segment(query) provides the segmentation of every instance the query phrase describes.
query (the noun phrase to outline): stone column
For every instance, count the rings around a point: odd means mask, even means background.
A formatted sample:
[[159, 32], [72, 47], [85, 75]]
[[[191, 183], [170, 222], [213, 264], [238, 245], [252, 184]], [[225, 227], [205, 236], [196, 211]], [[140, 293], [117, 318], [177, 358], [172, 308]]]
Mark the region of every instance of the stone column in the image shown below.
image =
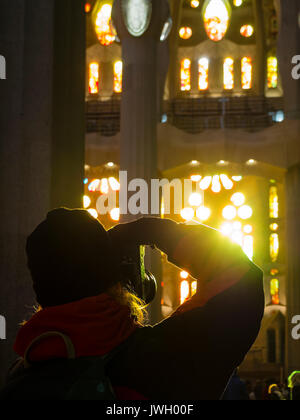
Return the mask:
[[0, 341], [0, 386], [9, 366], [15, 358], [12, 347], [20, 323], [31, 315], [34, 302], [29, 274], [26, 267], [25, 248], [26, 238], [52, 207], [60, 205], [71, 207], [81, 206], [84, 153], [85, 28], [84, 0], [52, 0], [37, 2], [33, 0], [2, 0], [0, 18], [0, 52], [7, 60], [7, 80], [0, 81], [0, 194], [1, 198], [0, 215], [0, 314], [6, 316], [7, 326], [7, 341]]
[[[299, 24], [300, 0], [291, 0], [289, 1], [281, 0], [281, 3], [277, 0], [277, 8], [279, 12], [280, 19], [279, 28], [279, 35], [278, 50], [280, 70], [283, 82], [286, 118], [296, 119], [300, 119], [300, 80], [292, 77], [292, 71], [296, 64], [293, 64], [294, 57], [300, 56], [300, 28]], [[300, 75], [300, 70], [297, 71], [298, 75]], [[299, 58], [296, 63], [300, 63]]]
[[293, 327], [291, 323], [292, 319], [295, 315], [300, 315], [300, 228], [300, 220], [299, 216], [300, 202], [300, 164], [299, 164], [289, 169], [286, 178], [286, 202], [287, 212], [286, 216], [287, 230], [286, 242], [287, 254], [287, 327], [287, 370], [286, 374], [289, 374], [296, 370], [300, 370], [300, 341], [296, 341], [292, 338], [291, 333]]
[[256, 49], [257, 53], [256, 71], [256, 88], [258, 96], [264, 96], [265, 94], [266, 79], [267, 53], [266, 39], [265, 22], [265, 17], [263, 3], [261, 0], [253, 0], [254, 12], [255, 17], [256, 35]]

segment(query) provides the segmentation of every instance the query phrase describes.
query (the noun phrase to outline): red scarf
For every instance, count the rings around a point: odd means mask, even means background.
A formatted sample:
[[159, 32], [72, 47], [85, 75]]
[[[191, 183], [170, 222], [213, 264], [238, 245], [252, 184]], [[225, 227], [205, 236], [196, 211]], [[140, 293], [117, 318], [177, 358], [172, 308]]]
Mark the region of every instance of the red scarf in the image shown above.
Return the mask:
[[[138, 326], [132, 318], [128, 307], [118, 304], [113, 298], [106, 294], [102, 294], [98, 296], [86, 299], [65, 305], [54, 307], [44, 309], [37, 313], [20, 329], [15, 343], [14, 350], [22, 357], [24, 357], [25, 351], [35, 338], [50, 331], [55, 331], [60, 332], [70, 337], [75, 347], [76, 357], [102, 356], [110, 352], [117, 346], [126, 340], [138, 327]], [[56, 337], [48, 338], [41, 342], [34, 348], [30, 354], [30, 360], [37, 361], [66, 357], [66, 349], [62, 340]]]

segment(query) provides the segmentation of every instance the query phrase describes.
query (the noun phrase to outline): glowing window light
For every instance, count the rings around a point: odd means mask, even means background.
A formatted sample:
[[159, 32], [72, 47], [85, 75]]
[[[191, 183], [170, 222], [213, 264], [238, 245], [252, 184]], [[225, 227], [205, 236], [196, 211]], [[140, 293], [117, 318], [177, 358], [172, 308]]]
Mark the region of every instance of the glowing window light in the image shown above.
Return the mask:
[[231, 58], [226, 58], [224, 61], [224, 68], [223, 72], [224, 82], [223, 80], [225, 90], [232, 90], [234, 87], [234, 60]]
[[112, 190], [115, 191], [120, 191], [120, 183], [115, 179], [117, 178], [111, 177], [109, 179], [109, 184]]
[[274, 305], [278, 305], [280, 304], [279, 295], [279, 280], [277, 279], [272, 279], [270, 283], [270, 289], [272, 301], [273, 306]]
[[212, 177], [211, 176], [207, 176], [203, 178], [200, 183], [200, 189], [204, 191], [208, 189], [210, 186], [212, 181]]
[[212, 180], [212, 191], [215, 193], [220, 193], [220, 192], [222, 188], [220, 180], [220, 177], [217, 175], [215, 175]]
[[239, 231], [234, 231], [231, 236], [232, 241], [237, 244], [241, 246], [243, 245], [243, 233]]
[[203, 222], [208, 220], [210, 218], [211, 214], [211, 210], [208, 208], [204, 206], [201, 206], [197, 209], [196, 214], [197, 218], [201, 221]]
[[234, 0], [233, 3], [235, 7], [239, 7], [243, 4], [243, 0]]
[[89, 196], [85, 195], [83, 198], [83, 205], [86, 210], [91, 204], [91, 200]]
[[108, 194], [109, 192], [109, 183], [107, 178], [103, 178], [101, 182], [100, 192], [103, 194]]
[[253, 259], [254, 251], [254, 240], [253, 236], [248, 235], [244, 237], [243, 241], [243, 245], [242, 247], [244, 252], [248, 257], [251, 261]]
[[199, 207], [202, 203], [202, 196], [198, 193], [193, 193], [189, 198], [189, 204], [194, 207]]
[[101, 181], [100, 179], [96, 179], [92, 181], [88, 187], [88, 189], [91, 193], [92, 192], [100, 191]]
[[118, 208], [116, 208], [112, 210], [111, 209], [110, 216], [113, 221], [117, 221], [116, 222], [120, 220], [120, 209]]
[[278, 59], [275, 57], [268, 57], [267, 64], [267, 72], [268, 88], [270, 89], [274, 88], [274, 89], [278, 87]]
[[276, 262], [278, 258], [279, 252], [279, 235], [276, 233], [274, 233], [270, 235], [270, 254], [271, 260], [272, 262]]
[[117, 93], [121, 93], [122, 91], [122, 81], [123, 69], [123, 65], [122, 61], [117, 61], [114, 65], [114, 92]]
[[197, 281], [193, 281], [191, 284], [191, 295], [194, 296], [197, 292], [198, 285]]
[[85, 3], [85, 11], [87, 14], [91, 12], [92, 7], [90, 3], [86, 2], [88, 3]]
[[190, 91], [191, 89], [191, 60], [189, 59], [183, 59], [181, 63], [181, 91]]
[[181, 282], [180, 289], [180, 303], [182, 304], [189, 298], [190, 294], [190, 286], [188, 281], [185, 280]]
[[200, 91], [203, 91], [208, 89], [209, 85], [208, 77], [209, 73], [209, 60], [206, 58], [201, 58], [198, 63], [198, 70], [199, 74], [198, 79], [198, 86]]
[[204, 6], [204, 23], [207, 34], [210, 39], [215, 42], [220, 41], [223, 39], [228, 29], [230, 17], [230, 7], [227, 0], [207, 0]]
[[272, 186], [270, 189], [269, 196], [270, 218], [277, 219], [279, 216], [279, 203], [278, 190], [276, 186]]
[[245, 25], [241, 27], [240, 32], [242, 36], [248, 38], [252, 37], [252, 36], [254, 33], [254, 29], [252, 25]]
[[274, 231], [275, 232], [279, 229], [279, 225], [276, 223], [274, 223], [270, 225], [270, 230]]
[[200, 175], [192, 175], [191, 178], [192, 181], [195, 182], [200, 182], [202, 178], [202, 176]]
[[90, 214], [90, 215], [96, 219], [98, 218], [98, 213], [96, 209], [89, 209], [87, 210]]
[[236, 182], [240, 182], [243, 178], [242, 176], [234, 176], [233, 175], [232, 180]]
[[242, 223], [238, 221], [237, 221], [233, 223], [233, 230], [235, 231], [239, 231], [239, 233], [242, 229]]
[[234, 184], [230, 178], [226, 175], [225, 174], [221, 174], [220, 177], [221, 181], [223, 185], [226, 190], [231, 190], [233, 188]]
[[194, 216], [195, 216], [195, 212], [194, 209], [190, 208], [186, 208], [181, 211], [181, 216], [184, 220], [189, 221], [193, 220]]
[[225, 222], [227, 223], [223, 223], [220, 230], [221, 230], [221, 233], [225, 236], [229, 236], [231, 235], [233, 231], [233, 227], [231, 223]]
[[115, 33], [114, 33], [111, 20], [112, 6], [111, 4], [103, 4], [100, 8], [97, 14], [95, 25], [95, 28], [97, 36], [101, 44], [105, 46], [109, 46], [110, 45], [115, 41], [116, 37]]
[[188, 279], [189, 275], [189, 273], [185, 271], [181, 271], [180, 276], [181, 278], [185, 280]]
[[277, 269], [272, 269], [271, 268], [270, 273], [272, 276], [277, 276], [279, 274], [279, 270]]
[[247, 205], [244, 205], [238, 209], [238, 215], [241, 219], [246, 220], [251, 218], [253, 214], [253, 211], [251, 207]]
[[237, 211], [235, 207], [230, 205], [224, 208], [222, 214], [224, 219], [227, 220], [231, 221], [232, 220], [237, 216]]
[[99, 74], [99, 64], [94, 62], [89, 65], [89, 93], [92, 94], [98, 94], [99, 92], [99, 82], [100, 78]]
[[191, 0], [191, 7], [194, 8], [198, 8], [200, 4], [200, 1], [198, 0]]
[[252, 87], [252, 79], [253, 71], [252, 58], [250, 57], [244, 57], [242, 60], [241, 64], [242, 80], [242, 88], [245, 90], [250, 90]]
[[253, 227], [251, 225], [248, 225], [244, 226], [244, 233], [249, 234], [251, 234], [253, 231]]
[[244, 204], [245, 204], [246, 199], [244, 195], [245, 194], [239, 193], [235, 193], [231, 198], [231, 200], [236, 207], [240, 207]]
[[192, 29], [189, 27], [182, 27], [179, 32], [179, 35], [181, 39], [186, 40], [190, 39], [192, 37], [193, 33]]
[[112, 162], [108, 162], [106, 166], [109, 168], [112, 168], [116, 165]]

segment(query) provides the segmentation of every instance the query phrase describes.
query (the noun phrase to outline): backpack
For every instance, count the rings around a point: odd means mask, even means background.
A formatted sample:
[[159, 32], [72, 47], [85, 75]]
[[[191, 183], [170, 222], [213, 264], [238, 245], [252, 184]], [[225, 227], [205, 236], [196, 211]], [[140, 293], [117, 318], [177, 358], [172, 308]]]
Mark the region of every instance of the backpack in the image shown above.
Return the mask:
[[[32, 342], [26, 351], [23, 359], [20, 359], [10, 372], [8, 382], [5, 388], [0, 394], [0, 401], [11, 400], [58, 400], [75, 401], [79, 400], [83, 401], [88, 400], [116, 400], [116, 396], [112, 387], [110, 380], [106, 374], [106, 368], [108, 364], [124, 346], [124, 344], [118, 347], [110, 353], [102, 357], [86, 357], [76, 358], [75, 348], [70, 338], [64, 334], [57, 332], [50, 332], [40, 336]], [[41, 341], [52, 336], [58, 336], [64, 341], [68, 355], [68, 359], [56, 359], [43, 362], [32, 363], [29, 359], [29, 355], [33, 347]]]

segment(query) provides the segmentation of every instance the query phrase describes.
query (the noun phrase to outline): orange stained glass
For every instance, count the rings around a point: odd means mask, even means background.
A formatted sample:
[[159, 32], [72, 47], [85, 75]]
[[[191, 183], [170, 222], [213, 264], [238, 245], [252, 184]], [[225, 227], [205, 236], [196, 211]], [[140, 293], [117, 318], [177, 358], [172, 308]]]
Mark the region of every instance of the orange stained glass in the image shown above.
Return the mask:
[[186, 280], [185, 280], [181, 282], [180, 289], [180, 303], [183, 304], [190, 296], [190, 286], [188, 281]]
[[270, 235], [270, 254], [271, 260], [272, 262], [276, 262], [278, 258], [279, 254], [279, 235], [276, 233], [274, 233]]
[[209, 69], [209, 59], [204, 57], [200, 59], [198, 63], [199, 67], [199, 75], [198, 86], [200, 91], [203, 91], [208, 89], [209, 85], [208, 77]]
[[123, 65], [122, 61], [117, 61], [114, 65], [114, 92], [117, 93], [121, 93], [122, 91], [122, 85], [123, 69]]
[[193, 32], [191, 28], [189, 27], [182, 27], [179, 32], [180, 38], [184, 39], [182, 40], [187, 40], [191, 38], [193, 34]]
[[245, 25], [241, 27], [240, 31], [241, 35], [247, 38], [250, 38], [254, 33], [254, 29], [252, 25]]
[[191, 89], [191, 60], [189, 59], [185, 59], [181, 61], [181, 91], [190, 91]]
[[96, 17], [95, 28], [97, 36], [99, 40], [102, 45], [107, 46], [111, 45], [116, 39], [116, 35], [113, 29], [111, 18], [112, 10], [112, 5], [107, 3], [101, 5], [98, 12]]
[[234, 60], [231, 58], [226, 58], [224, 62], [224, 89], [227, 90], [232, 90], [234, 87]]
[[221, 41], [224, 37], [227, 31], [229, 26], [230, 16], [230, 6], [227, 0], [207, 0], [204, 6], [204, 11], [203, 15], [205, 28], [208, 36], [211, 40], [216, 42]]
[[98, 94], [99, 92], [99, 81], [100, 77], [99, 72], [99, 64], [97, 63], [91, 63], [89, 67], [89, 93], [92, 94]]
[[279, 305], [280, 302], [279, 297], [279, 280], [277, 279], [272, 279], [271, 282], [270, 287], [272, 302], [273, 305]]
[[193, 281], [191, 285], [191, 295], [194, 296], [197, 292], [197, 288], [198, 286], [197, 281]]
[[270, 218], [275, 219], [279, 218], [279, 202], [278, 189], [276, 186], [272, 186], [270, 189], [269, 194], [269, 202], [270, 214]]
[[267, 70], [268, 88], [270, 89], [274, 89], [278, 87], [278, 59], [275, 57], [269, 57], [267, 61]]
[[253, 70], [252, 59], [251, 57], [244, 57], [242, 60], [241, 64], [242, 80], [242, 88], [245, 90], [250, 90], [252, 87]]

